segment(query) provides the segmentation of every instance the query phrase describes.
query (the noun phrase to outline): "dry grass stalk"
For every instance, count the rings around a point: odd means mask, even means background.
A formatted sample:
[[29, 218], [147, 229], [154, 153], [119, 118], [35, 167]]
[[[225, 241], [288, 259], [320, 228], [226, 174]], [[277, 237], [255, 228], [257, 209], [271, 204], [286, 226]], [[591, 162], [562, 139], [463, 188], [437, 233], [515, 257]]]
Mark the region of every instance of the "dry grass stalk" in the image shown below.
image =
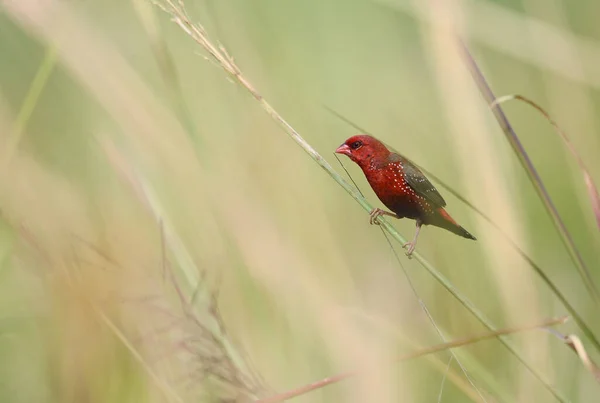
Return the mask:
[[[482, 334], [478, 336], [461, 339], [449, 342], [422, 349], [398, 358], [394, 362], [402, 362], [454, 348], [465, 346], [481, 341], [505, 335], [511, 334], [563, 324], [567, 321], [568, 317], [561, 317], [559, 318], [548, 319], [536, 324], [513, 328], [508, 328]], [[259, 400], [255, 403], [276, 403], [288, 400], [315, 390], [353, 377], [368, 374], [372, 369], [361, 369], [349, 371], [329, 377], [271, 397]]]
[[[198, 269], [168, 219], [154, 189], [143, 175], [136, 170], [113, 144], [106, 140], [104, 147], [110, 161], [143, 204], [156, 219], [161, 228], [162, 266], [163, 276], [167, 276], [176, 293], [184, 315], [184, 320], [192, 329], [192, 337], [182, 342], [181, 347], [192, 355], [199, 367], [198, 374], [201, 379], [212, 378], [220, 387], [216, 393], [220, 395], [235, 393], [234, 401], [253, 399], [266, 388], [247, 360], [232, 342], [223, 324], [218, 308], [216, 290], [208, 284], [205, 273]], [[175, 259], [174, 268], [170, 264], [167, 253], [171, 254]], [[203, 303], [196, 303], [195, 298], [201, 298]], [[182, 278], [181, 287], [177, 277]]]
[[569, 335], [564, 338], [565, 343], [574, 350], [582, 362], [584, 366], [594, 377], [596, 381], [600, 383], [600, 368], [592, 361], [579, 337], [575, 335]]

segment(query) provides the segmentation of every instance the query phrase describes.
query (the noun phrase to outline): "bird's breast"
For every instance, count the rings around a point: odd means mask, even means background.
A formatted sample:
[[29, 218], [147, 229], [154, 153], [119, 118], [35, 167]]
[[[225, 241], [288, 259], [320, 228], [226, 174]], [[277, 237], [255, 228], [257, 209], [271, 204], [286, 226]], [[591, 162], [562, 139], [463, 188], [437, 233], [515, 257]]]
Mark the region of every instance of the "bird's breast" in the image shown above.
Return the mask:
[[416, 193], [406, 180], [400, 163], [395, 163], [379, 169], [365, 169], [365, 175], [374, 191], [383, 204], [395, 213], [401, 217], [416, 218], [426, 214], [431, 208], [425, 199]]

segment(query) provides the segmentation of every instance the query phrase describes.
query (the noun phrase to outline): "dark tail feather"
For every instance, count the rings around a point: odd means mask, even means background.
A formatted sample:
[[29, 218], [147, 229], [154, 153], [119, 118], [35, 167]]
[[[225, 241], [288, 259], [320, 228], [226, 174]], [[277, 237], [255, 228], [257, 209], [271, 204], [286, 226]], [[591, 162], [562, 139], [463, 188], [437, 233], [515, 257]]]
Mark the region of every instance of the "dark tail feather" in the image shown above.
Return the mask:
[[475, 240], [477, 239], [464, 228], [457, 223], [444, 209], [440, 208], [438, 211], [438, 216], [437, 214], [435, 219], [427, 223], [442, 228], [443, 228], [455, 234], [463, 237], [469, 239]]
[[459, 227], [453, 227], [455, 228], [450, 230], [450, 231], [465, 238], [473, 240], [477, 240], [476, 237], [475, 237], [464, 228], [461, 226], [457, 226]]

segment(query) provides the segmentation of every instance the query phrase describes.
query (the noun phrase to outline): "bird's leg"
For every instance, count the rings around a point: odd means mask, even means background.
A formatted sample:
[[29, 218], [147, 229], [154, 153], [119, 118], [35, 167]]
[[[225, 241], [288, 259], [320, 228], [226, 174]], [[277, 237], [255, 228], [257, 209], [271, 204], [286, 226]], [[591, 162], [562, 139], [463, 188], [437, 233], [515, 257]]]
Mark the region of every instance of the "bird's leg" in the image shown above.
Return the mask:
[[415, 248], [417, 243], [417, 239], [422, 225], [423, 224], [421, 220], [417, 219], [416, 222], [416, 232], [412, 241], [404, 244], [403, 247], [404, 248], [408, 247], [408, 251], [407, 249], [406, 254], [410, 259]]
[[379, 225], [379, 223], [376, 219], [380, 216], [385, 215], [391, 216], [395, 218], [400, 218], [397, 214], [386, 211], [378, 208], [374, 208], [370, 213], [370, 219], [369, 221], [372, 226], [374, 224]]

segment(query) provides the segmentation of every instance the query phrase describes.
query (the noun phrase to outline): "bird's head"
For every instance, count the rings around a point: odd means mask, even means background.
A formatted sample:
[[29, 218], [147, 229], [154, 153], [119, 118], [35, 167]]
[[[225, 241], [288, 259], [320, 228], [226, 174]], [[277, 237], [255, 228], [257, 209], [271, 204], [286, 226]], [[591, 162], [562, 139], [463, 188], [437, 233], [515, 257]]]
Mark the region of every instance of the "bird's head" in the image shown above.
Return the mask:
[[339, 154], [343, 154], [349, 157], [353, 161], [359, 165], [364, 166], [374, 159], [377, 160], [383, 160], [389, 156], [390, 152], [383, 143], [371, 136], [367, 135], [357, 135], [349, 138], [339, 147], [334, 151]]

